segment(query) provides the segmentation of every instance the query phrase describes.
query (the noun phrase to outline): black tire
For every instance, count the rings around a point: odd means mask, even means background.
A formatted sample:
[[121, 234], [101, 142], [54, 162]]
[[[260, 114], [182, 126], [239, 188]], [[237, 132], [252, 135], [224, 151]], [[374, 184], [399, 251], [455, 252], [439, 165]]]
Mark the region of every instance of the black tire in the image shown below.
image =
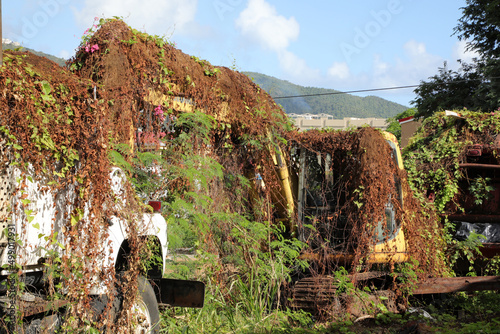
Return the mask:
[[[121, 316], [124, 316], [132, 322], [130, 325], [135, 326], [130, 329], [130, 333], [151, 333], [155, 334], [159, 333], [159, 324], [160, 318], [158, 305], [154, 291], [149, 281], [145, 277], [141, 276], [137, 277], [138, 295], [135, 299], [135, 303], [127, 313], [120, 315], [123, 311], [123, 294], [121, 291], [120, 285], [124, 283], [122, 279], [122, 273], [117, 276], [121, 282], [117, 288], [117, 293], [108, 315], [108, 319], [113, 323]], [[108, 302], [107, 296], [99, 296], [92, 301], [92, 307], [96, 316], [93, 321], [101, 321], [100, 316], [106, 316], [105, 309]], [[106, 327], [98, 329], [104, 333], [112, 333], [111, 328]]]
[[134, 322], [136, 327], [135, 333], [151, 333], [155, 334], [159, 333], [160, 321], [160, 317], [157, 299], [156, 298], [155, 293], [149, 281], [142, 276], [138, 276], [138, 295], [131, 311], [136, 318]]
[[102, 333], [111, 333], [112, 331], [110, 324], [115, 323], [121, 309], [123, 299], [121, 295], [118, 291], [114, 291], [113, 302], [111, 305], [108, 305], [109, 301], [109, 297], [106, 295], [99, 295], [91, 297], [90, 305], [93, 313], [92, 320], [96, 326], [98, 330]]

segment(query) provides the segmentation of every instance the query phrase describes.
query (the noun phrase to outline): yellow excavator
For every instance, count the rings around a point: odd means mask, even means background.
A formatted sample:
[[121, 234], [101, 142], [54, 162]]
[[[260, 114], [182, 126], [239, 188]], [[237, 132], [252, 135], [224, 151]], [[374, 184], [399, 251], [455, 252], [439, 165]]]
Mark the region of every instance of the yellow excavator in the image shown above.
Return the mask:
[[[292, 149], [291, 158], [277, 146], [270, 148], [271, 155], [275, 165], [281, 184], [280, 194], [273, 197], [282, 199], [275, 204], [278, 215], [286, 223], [288, 230], [302, 241], [306, 241], [311, 234], [310, 227], [314, 220], [316, 226], [326, 224], [339, 214], [338, 210], [342, 205], [341, 201], [346, 199], [339, 199], [337, 187], [340, 183], [334, 181], [343, 178], [342, 169], [334, 168], [331, 153], [312, 150], [297, 142]], [[383, 264], [391, 262], [402, 262], [407, 260], [406, 244], [401, 222], [396, 216], [394, 206], [389, 199], [387, 204], [380, 209], [383, 213], [383, 217], [372, 230], [374, 242], [373, 247], [366, 260], [373, 264]], [[393, 134], [383, 131], [377, 132], [385, 139], [385, 143], [390, 149], [390, 153], [395, 165], [399, 170], [403, 170], [402, 158], [397, 140]], [[403, 196], [400, 182], [397, 175], [394, 175], [397, 195], [397, 201], [402, 209], [403, 203]], [[346, 253], [328, 254], [344, 263], [348, 263], [353, 258], [353, 254]], [[339, 236], [329, 241], [334, 247], [336, 243], [344, 243], [343, 238]], [[305, 253], [302, 258], [313, 260], [314, 255]], [[342, 216], [336, 220], [342, 222]], [[291, 161], [292, 167], [286, 164]], [[349, 237], [345, 233], [343, 237]]]
[[[279, 194], [274, 194], [275, 209], [279, 218], [285, 225], [290, 234], [307, 244], [300, 258], [309, 262], [310, 270], [298, 276], [291, 290], [291, 306], [315, 312], [331, 303], [336, 291], [334, 272], [343, 268], [348, 268], [350, 279], [360, 281], [388, 277], [390, 266], [408, 260], [407, 245], [403, 229], [402, 213], [403, 209], [403, 194], [399, 175], [403, 168], [402, 159], [398, 143], [393, 134], [369, 128], [354, 130], [370, 132], [369, 139], [360, 139], [357, 153], [341, 148], [333, 150], [321, 145], [311, 145], [312, 138], [318, 134], [305, 134], [292, 145], [290, 152], [285, 152], [276, 145], [269, 148], [280, 181]], [[394, 189], [388, 194], [384, 193], [386, 202], [363, 213], [364, 186], [360, 179], [366, 178], [362, 173], [375, 180], [383, 175], [393, 177], [390, 181]], [[380, 161], [363, 162], [366, 151], [370, 147], [362, 147], [367, 142], [371, 145], [386, 146], [378, 148], [389, 158], [378, 157]], [[359, 226], [356, 221], [356, 217], [368, 217], [374, 217], [372, 221], [366, 219], [359, 223], [369, 226]], [[324, 142], [329, 135], [328, 131], [321, 134]], [[351, 174], [359, 173], [359, 180]], [[334, 132], [330, 132], [330, 136], [339, 136]], [[358, 170], [363, 165], [364, 173]], [[387, 173], [376, 174], [382, 170]]]

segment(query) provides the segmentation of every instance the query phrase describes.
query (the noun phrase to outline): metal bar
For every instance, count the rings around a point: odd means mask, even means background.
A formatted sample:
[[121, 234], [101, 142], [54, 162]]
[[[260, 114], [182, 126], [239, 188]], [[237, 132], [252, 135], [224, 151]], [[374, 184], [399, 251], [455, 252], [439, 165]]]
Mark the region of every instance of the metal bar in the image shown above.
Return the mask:
[[462, 163], [458, 165], [461, 168], [468, 168], [487, 169], [500, 169], [500, 165], [492, 164], [488, 164], [470, 163]]
[[452, 214], [448, 215], [444, 215], [442, 216], [447, 216], [449, 220], [456, 221], [461, 221], [473, 223], [500, 223], [500, 215], [492, 215], [472, 214]]
[[193, 281], [170, 279], [162, 278], [160, 279], [154, 279], [150, 280], [154, 290], [159, 304], [167, 304], [172, 306], [185, 307], [202, 308], [204, 303], [205, 285], [204, 283], [197, 281]]
[[65, 300], [56, 300], [50, 301], [42, 300], [44, 301], [30, 302], [20, 301], [20, 310], [24, 317], [31, 316], [36, 314], [45, 313], [51, 311], [57, 311], [61, 308], [69, 304], [69, 302]]
[[472, 291], [495, 290], [500, 290], [500, 276], [481, 276], [479, 277], [464, 277], [442, 278], [430, 278], [417, 284], [417, 288], [413, 291], [413, 295], [431, 294], [448, 293], [462, 291]]

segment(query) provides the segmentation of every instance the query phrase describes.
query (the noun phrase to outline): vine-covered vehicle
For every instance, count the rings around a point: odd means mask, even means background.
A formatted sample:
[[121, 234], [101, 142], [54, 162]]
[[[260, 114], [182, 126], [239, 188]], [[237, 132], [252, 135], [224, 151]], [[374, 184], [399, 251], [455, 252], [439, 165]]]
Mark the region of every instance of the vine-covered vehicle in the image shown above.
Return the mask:
[[[75, 262], [79, 260], [79, 254], [69, 247], [71, 240], [68, 225], [77, 225], [79, 220], [89, 219], [90, 210], [81, 211], [72, 204], [78, 195], [71, 184], [57, 189], [44, 183], [44, 178], [9, 164], [4, 163], [0, 172], [0, 213], [3, 226], [0, 242], [0, 299], [5, 327], [21, 331], [22, 326], [27, 333], [36, 333], [47, 330], [52, 331], [59, 326], [68, 302], [65, 298], [69, 286], [84, 272], [95, 274], [89, 277], [88, 294], [94, 320], [116, 319], [123, 310], [130, 313], [133, 330], [138, 333], [159, 331], [159, 304], [188, 307], [202, 307], [204, 299], [204, 286], [203, 282], [167, 279], [162, 277], [168, 248], [166, 221], [161, 214], [161, 202], [150, 201], [151, 210], [144, 207], [143, 212], [136, 212], [128, 218], [120, 215], [128, 204], [125, 187], [126, 177], [121, 169], [112, 168], [109, 177], [115, 203], [115, 215], [109, 216], [96, 231], [78, 230], [80, 234], [89, 234], [85, 237], [99, 239], [98, 233], [105, 239], [104, 247], [95, 246], [96, 258], [89, 262], [82, 261], [82, 265], [93, 264], [95, 268], [74, 271], [66, 275], [63, 268], [65, 259]], [[127, 284], [134, 284], [138, 294], [133, 300], [133, 304], [125, 310]], [[141, 256], [140, 267], [135, 271], [131, 271], [130, 262], [134, 253], [132, 249], [139, 246], [148, 248], [135, 251]], [[2, 157], [10, 155], [7, 140], [2, 140]], [[131, 232], [131, 220], [138, 225], [137, 233], [134, 237]], [[101, 275], [117, 276], [115, 281]], [[48, 293], [53, 288], [58, 290], [57, 295]]]
[[403, 168], [401, 154], [396, 138], [392, 134], [368, 128], [354, 130], [336, 131], [312, 131], [303, 133], [292, 143], [290, 156], [276, 146], [271, 152], [281, 184], [281, 192], [274, 195], [275, 207], [281, 220], [288, 226], [288, 232], [306, 244], [299, 258], [309, 263], [308, 269], [297, 273], [289, 301], [289, 307], [305, 309], [316, 314], [331, 309], [337, 295], [337, 282], [333, 275], [344, 268], [355, 274], [352, 279], [365, 283], [386, 280], [390, 267], [409, 260], [408, 246], [402, 220], [404, 213], [402, 179]]
[[[413, 137], [408, 147], [405, 148], [405, 163], [410, 176], [415, 186], [420, 188], [434, 205], [453, 237], [452, 246], [458, 241], [464, 241], [464, 247], [471, 248], [470, 259], [460, 262], [457, 270], [466, 274], [469, 270], [468, 262], [476, 256], [479, 249], [483, 258], [493, 258], [500, 253], [500, 165], [500, 124], [497, 112], [485, 113], [462, 110], [438, 112], [426, 119]], [[486, 269], [478, 267], [478, 274]], [[450, 256], [455, 262], [458, 255]]]

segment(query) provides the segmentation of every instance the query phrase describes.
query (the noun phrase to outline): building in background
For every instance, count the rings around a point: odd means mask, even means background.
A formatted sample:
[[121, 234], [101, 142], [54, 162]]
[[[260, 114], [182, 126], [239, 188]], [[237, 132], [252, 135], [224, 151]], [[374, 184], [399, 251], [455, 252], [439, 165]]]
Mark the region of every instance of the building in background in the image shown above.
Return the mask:
[[304, 130], [329, 128], [338, 130], [353, 127], [355, 128], [366, 125], [385, 130], [387, 127], [386, 119], [380, 118], [357, 118], [345, 117], [342, 119], [334, 119], [333, 115], [323, 114], [287, 114], [290, 118], [294, 119], [296, 126], [302, 131]]
[[423, 123], [419, 120], [415, 120], [413, 116], [411, 116], [398, 120], [401, 126], [401, 136], [400, 147], [403, 148], [408, 145], [409, 141], [409, 140], [420, 126]]

